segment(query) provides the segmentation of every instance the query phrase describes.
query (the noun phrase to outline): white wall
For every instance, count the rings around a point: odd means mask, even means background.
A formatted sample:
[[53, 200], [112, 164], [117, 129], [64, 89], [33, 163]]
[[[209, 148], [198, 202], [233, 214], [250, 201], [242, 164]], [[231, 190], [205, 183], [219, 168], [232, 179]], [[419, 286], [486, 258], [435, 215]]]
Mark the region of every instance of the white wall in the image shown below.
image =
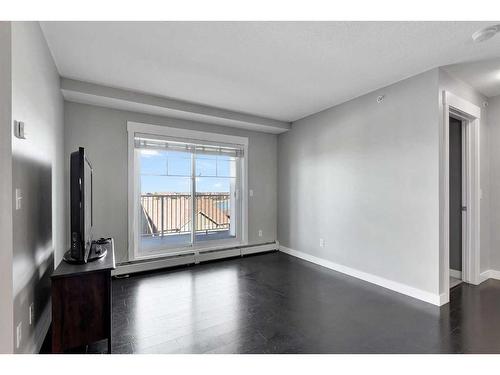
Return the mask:
[[490, 269], [496, 270], [500, 270], [500, 96], [488, 99], [487, 116], [487, 121], [489, 125], [490, 133], [488, 138], [490, 151], [490, 228], [491, 232], [490, 253]]
[[[14, 304], [14, 329], [22, 321], [22, 341], [20, 347], [16, 352], [36, 352], [42, 342], [50, 322], [50, 275], [54, 267], [54, 253], [59, 259], [64, 250], [64, 235], [66, 231], [64, 217], [63, 144], [63, 102], [59, 86], [59, 76], [38, 22], [12, 22], [12, 120], [24, 121], [27, 140], [12, 138], [12, 159], [13, 189], [20, 188], [23, 196], [21, 210], [13, 210], [13, 282]], [[29, 305], [35, 303], [35, 323], [29, 326]]]
[[[278, 239], [281, 245], [341, 265], [414, 288], [435, 297], [439, 292], [439, 169], [438, 70], [434, 69], [313, 115], [292, 124], [292, 130], [278, 136], [279, 203], [278, 208]], [[375, 100], [380, 95], [385, 95], [384, 101], [380, 104]], [[319, 247], [319, 238], [325, 239], [325, 247]]]
[[0, 253], [0, 353], [13, 353], [13, 323], [12, 268], [12, 161], [11, 138], [11, 49], [11, 22], [0, 22], [0, 138], [0, 237], [2, 241], [2, 246]]
[[[113, 236], [115, 240], [115, 250], [118, 263], [128, 261], [128, 187], [127, 134], [126, 127], [127, 121], [132, 121], [249, 137], [249, 189], [253, 189], [255, 195], [249, 198], [249, 221], [248, 236], [250, 245], [276, 241], [277, 205], [277, 135], [250, 131], [183, 120], [176, 120], [162, 117], [69, 102], [64, 102], [66, 182], [69, 182], [69, 154], [80, 146], [85, 148], [93, 165], [94, 175], [94, 219], [96, 236]], [[69, 187], [66, 187], [67, 197], [65, 201], [69, 204]], [[258, 230], [263, 229], [263, 237], [258, 237]], [[66, 219], [69, 224], [69, 205]], [[69, 245], [69, 232], [66, 241]]]

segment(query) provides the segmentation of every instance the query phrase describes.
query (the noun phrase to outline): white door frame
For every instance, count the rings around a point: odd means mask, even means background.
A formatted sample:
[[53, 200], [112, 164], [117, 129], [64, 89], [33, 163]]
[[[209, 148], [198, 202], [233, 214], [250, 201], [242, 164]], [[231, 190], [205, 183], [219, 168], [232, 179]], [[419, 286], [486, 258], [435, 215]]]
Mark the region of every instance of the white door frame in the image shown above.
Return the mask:
[[460, 119], [464, 125], [464, 136], [465, 165], [463, 165], [463, 200], [466, 210], [462, 215], [462, 232], [463, 236], [462, 249], [462, 281], [477, 285], [480, 281], [480, 148], [480, 123], [481, 111], [479, 107], [447, 91], [443, 91], [443, 125], [442, 164], [443, 176], [441, 189], [443, 201], [441, 216], [441, 235], [443, 240], [441, 276], [444, 289], [443, 293], [442, 304], [449, 302], [449, 276], [450, 272], [449, 261], [449, 237], [450, 233], [449, 224], [449, 115]]

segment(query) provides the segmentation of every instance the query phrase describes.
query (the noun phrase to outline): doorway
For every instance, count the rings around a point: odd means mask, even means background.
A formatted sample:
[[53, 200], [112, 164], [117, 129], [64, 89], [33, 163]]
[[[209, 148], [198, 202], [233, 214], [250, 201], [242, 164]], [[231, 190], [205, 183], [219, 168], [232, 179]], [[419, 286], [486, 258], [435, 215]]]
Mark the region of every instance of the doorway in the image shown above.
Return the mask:
[[[452, 271], [451, 263], [452, 259], [462, 260], [460, 275], [463, 282], [476, 285], [481, 282], [480, 271], [480, 198], [481, 194], [480, 183], [480, 127], [481, 109], [476, 105], [447, 91], [443, 91], [443, 116], [441, 165], [442, 177], [440, 184], [441, 196], [440, 234], [442, 240], [440, 270], [440, 288], [439, 305], [449, 303], [450, 293], [450, 275], [460, 280], [459, 274]], [[461, 250], [461, 257], [452, 254], [452, 246]], [[458, 267], [456, 262], [453, 267]]]
[[450, 267], [449, 286], [451, 289], [459, 285], [462, 281], [463, 245], [463, 234], [465, 231], [463, 227], [464, 222], [463, 217], [466, 211], [466, 204], [464, 198], [465, 187], [464, 185], [465, 175], [464, 167], [467, 163], [464, 159], [465, 155], [465, 125], [463, 121], [450, 115], [449, 120], [449, 250], [449, 263]]

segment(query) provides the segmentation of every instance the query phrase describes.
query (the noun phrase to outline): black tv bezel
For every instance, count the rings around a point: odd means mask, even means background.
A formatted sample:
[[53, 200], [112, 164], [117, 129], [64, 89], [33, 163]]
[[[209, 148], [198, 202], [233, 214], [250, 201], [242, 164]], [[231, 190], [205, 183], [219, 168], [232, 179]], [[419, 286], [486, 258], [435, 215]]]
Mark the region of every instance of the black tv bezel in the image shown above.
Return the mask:
[[[93, 172], [92, 165], [86, 156], [84, 147], [79, 147], [78, 151], [71, 153], [70, 164], [70, 188], [71, 232], [71, 258], [77, 262], [86, 263], [88, 259], [90, 251], [92, 239], [93, 215]], [[88, 197], [85, 196], [85, 183], [90, 183], [90, 220], [91, 220], [89, 237], [87, 242], [85, 230], [85, 201]], [[90, 169], [90, 182], [85, 180], [85, 163], [87, 163]]]

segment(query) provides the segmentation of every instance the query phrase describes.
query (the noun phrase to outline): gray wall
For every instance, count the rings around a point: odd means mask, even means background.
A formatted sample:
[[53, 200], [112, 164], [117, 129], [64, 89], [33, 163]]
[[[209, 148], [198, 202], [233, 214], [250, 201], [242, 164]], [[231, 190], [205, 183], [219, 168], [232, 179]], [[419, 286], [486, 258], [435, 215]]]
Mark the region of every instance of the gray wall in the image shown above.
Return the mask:
[[[114, 236], [118, 263], [128, 261], [128, 217], [127, 210], [128, 204], [127, 179], [128, 171], [126, 122], [133, 121], [249, 137], [249, 189], [253, 189], [255, 195], [249, 198], [249, 243], [254, 244], [276, 241], [277, 189], [277, 136], [275, 135], [167, 118], [69, 102], [64, 102], [66, 181], [69, 181], [69, 154], [80, 146], [85, 147], [92, 162], [95, 176], [94, 205], [95, 236]], [[258, 237], [259, 228], [263, 230], [263, 237]], [[69, 206], [66, 219], [69, 224]], [[69, 193], [66, 197], [67, 206], [69, 204]], [[66, 239], [69, 244], [69, 233]]]
[[[439, 72], [435, 69], [355, 99], [293, 123], [292, 130], [279, 136], [278, 143], [279, 198], [278, 225], [278, 239], [281, 245], [343, 265], [436, 294], [439, 289], [439, 145], [437, 87]], [[377, 95], [386, 95], [381, 104], [376, 102]], [[325, 239], [325, 247], [319, 247], [319, 238]]]
[[12, 174], [11, 127], [11, 53], [11, 22], [0, 22], [0, 138], [0, 236], [2, 243], [0, 255], [0, 353], [13, 353], [13, 323], [12, 268]]
[[[24, 121], [27, 139], [23, 140], [12, 137], [12, 161], [13, 189], [19, 188], [23, 191], [22, 210], [13, 210], [13, 281], [14, 303], [14, 332], [19, 322], [22, 322], [22, 340], [20, 348], [15, 352], [36, 352], [42, 342], [50, 321], [50, 275], [54, 266], [54, 253], [61, 254], [64, 250], [64, 232], [65, 234], [63, 180], [63, 102], [59, 87], [59, 76], [38, 22], [12, 22], [12, 119]], [[35, 312], [35, 320], [33, 325], [29, 325], [29, 305], [34, 302]]]
[[490, 167], [490, 197], [491, 201], [490, 210], [490, 225], [491, 233], [490, 256], [490, 268], [494, 270], [500, 270], [500, 96], [488, 99], [487, 113], [488, 111], [487, 121], [490, 127], [490, 132], [488, 140], [491, 152]]

